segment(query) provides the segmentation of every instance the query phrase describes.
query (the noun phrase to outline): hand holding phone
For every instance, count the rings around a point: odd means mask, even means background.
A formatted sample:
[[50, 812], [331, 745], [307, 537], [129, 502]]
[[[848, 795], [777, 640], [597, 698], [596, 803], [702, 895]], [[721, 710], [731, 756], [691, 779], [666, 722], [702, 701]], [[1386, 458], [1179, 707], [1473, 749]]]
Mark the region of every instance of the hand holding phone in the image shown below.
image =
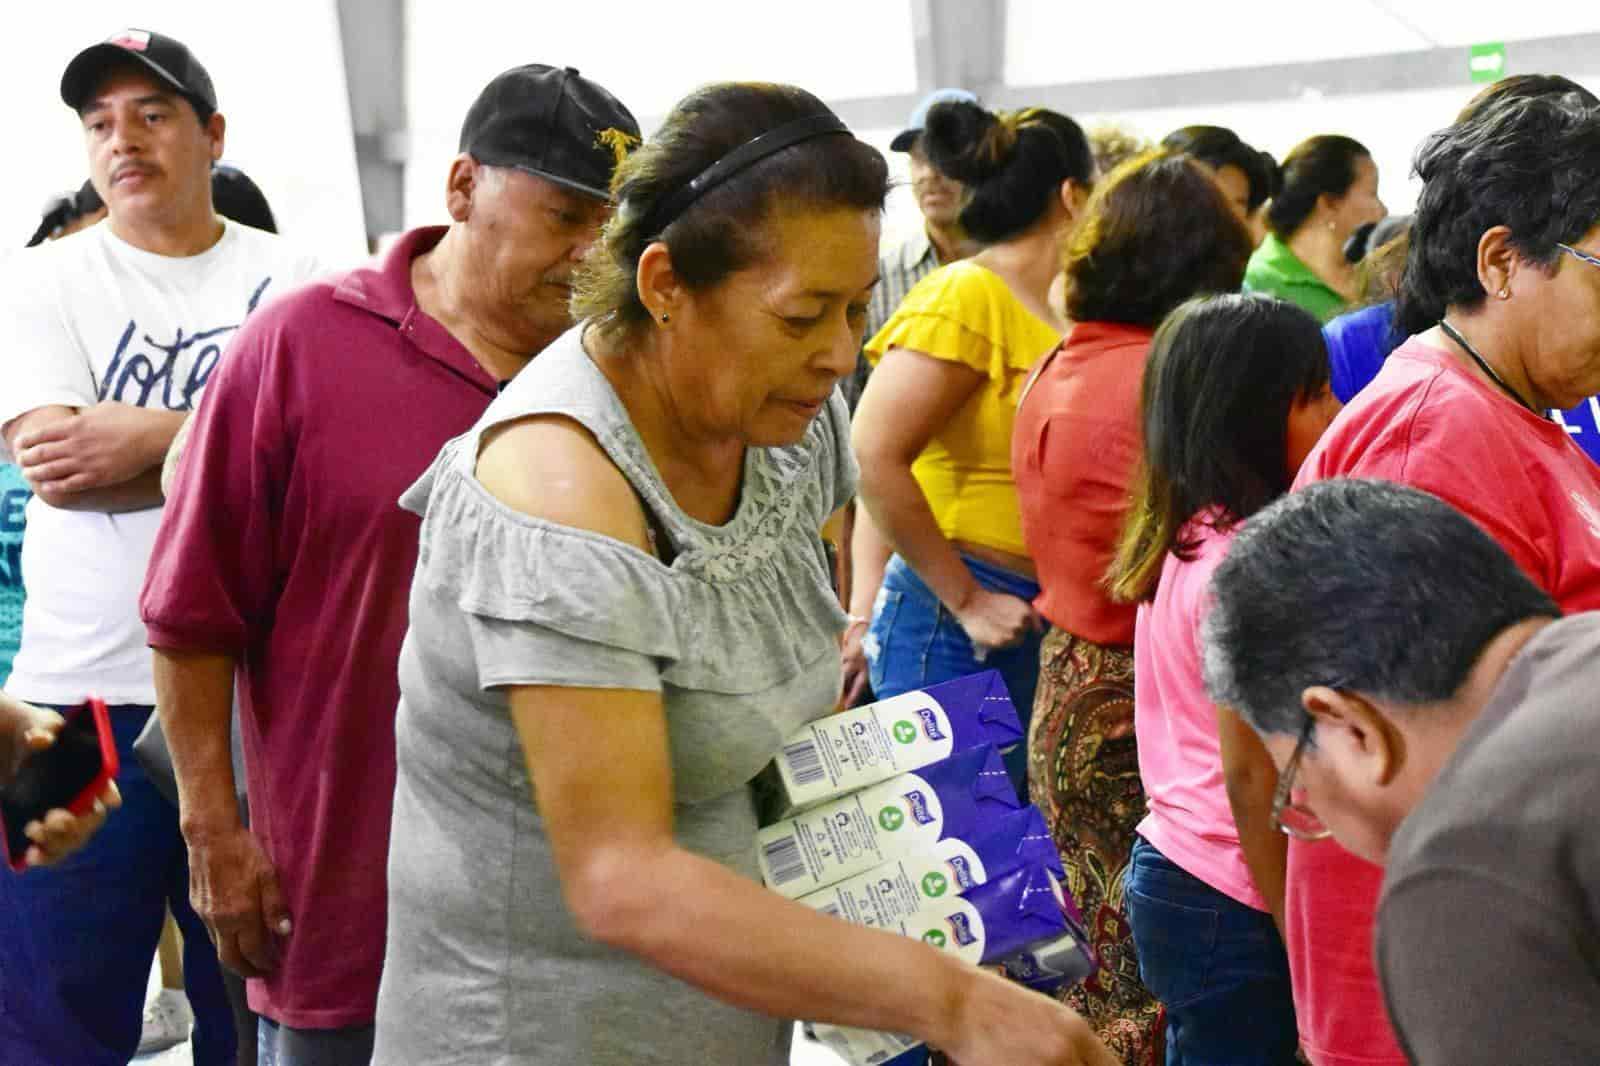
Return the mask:
[[65, 720], [55, 711], [35, 707], [0, 692], [0, 788], [7, 786], [29, 754], [50, 746]]
[[102, 701], [91, 699], [63, 716], [0, 695], [0, 842], [9, 865], [16, 871], [56, 861], [82, 845], [102, 823], [108, 809], [121, 804], [113, 781], [119, 765], [107, 709]]

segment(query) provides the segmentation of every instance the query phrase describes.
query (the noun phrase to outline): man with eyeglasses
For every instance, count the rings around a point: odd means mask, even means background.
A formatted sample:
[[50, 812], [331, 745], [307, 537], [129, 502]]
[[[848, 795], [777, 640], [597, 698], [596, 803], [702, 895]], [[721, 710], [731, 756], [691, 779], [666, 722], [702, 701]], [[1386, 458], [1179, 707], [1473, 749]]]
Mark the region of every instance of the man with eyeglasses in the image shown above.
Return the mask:
[[1480, 527], [1442, 500], [1412, 488], [1377, 480], [1335, 479], [1293, 493], [1251, 518], [1213, 579], [1214, 604], [1204, 629], [1206, 681], [1215, 702], [1234, 708], [1257, 730], [1281, 771], [1273, 820], [1292, 838], [1343, 847], [1386, 868], [1377, 921], [1376, 956], [1390, 1019], [1411, 1062], [1444, 1066], [1600, 1063], [1600, 836], [1593, 827], [1600, 786], [1600, 612], [1561, 617], [1560, 609]]

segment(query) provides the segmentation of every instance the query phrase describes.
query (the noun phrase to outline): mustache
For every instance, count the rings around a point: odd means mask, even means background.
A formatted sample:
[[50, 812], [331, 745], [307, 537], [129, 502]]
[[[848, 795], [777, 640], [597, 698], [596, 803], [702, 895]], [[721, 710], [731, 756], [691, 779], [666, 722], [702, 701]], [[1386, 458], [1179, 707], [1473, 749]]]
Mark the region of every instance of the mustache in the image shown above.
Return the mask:
[[141, 161], [130, 161], [119, 166], [112, 171], [110, 179], [113, 183], [129, 173], [135, 173], [151, 175], [160, 174], [160, 168], [152, 164]]

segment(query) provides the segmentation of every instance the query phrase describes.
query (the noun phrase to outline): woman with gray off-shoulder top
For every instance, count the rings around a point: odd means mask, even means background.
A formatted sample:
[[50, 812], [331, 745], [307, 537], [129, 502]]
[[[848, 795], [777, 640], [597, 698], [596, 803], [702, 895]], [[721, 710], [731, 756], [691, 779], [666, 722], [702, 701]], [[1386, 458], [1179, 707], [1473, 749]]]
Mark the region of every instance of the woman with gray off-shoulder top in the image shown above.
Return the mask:
[[579, 324], [520, 373], [469, 434], [451, 441], [402, 503], [425, 517], [401, 672], [387, 946], [375, 1064], [786, 1064], [789, 1017], [913, 1033], [951, 1049], [965, 1065], [1110, 1063], [1074, 1014], [912, 939], [852, 926], [770, 893], [755, 881], [755, 813], [748, 784], [791, 730], [830, 711], [840, 687], [838, 644], [846, 619], [833, 593], [819, 529], [856, 491], [847, 415], [834, 384], [853, 368], [875, 269], [886, 165], [810, 94], [786, 86], [726, 83], [690, 95], [617, 170], [617, 211], [578, 279]]

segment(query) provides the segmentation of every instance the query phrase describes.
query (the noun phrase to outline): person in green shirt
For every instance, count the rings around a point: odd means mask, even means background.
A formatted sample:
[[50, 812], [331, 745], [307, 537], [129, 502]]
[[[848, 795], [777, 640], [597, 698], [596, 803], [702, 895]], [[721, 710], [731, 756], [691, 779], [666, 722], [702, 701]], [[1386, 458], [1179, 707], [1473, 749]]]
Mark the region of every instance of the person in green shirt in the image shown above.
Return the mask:
[[1282, 164], [1282, 186], [1267, 207], [1268, 235], [1251, 258], [1244, 280], [1244, 290], [1269, 294], [1294, 302], [1324, 322], [1341, 312], [1356, 298], [1359, 289], [1352, 265], [1344, 259], [1344, 244], [1359, 226], [1383, 219], [1388, 211], [1378, 195], [1379, 172], [1366, 148], [1352, 138], [1336, 135], [1320, 135], [1305, 140], [1291, 151]]

